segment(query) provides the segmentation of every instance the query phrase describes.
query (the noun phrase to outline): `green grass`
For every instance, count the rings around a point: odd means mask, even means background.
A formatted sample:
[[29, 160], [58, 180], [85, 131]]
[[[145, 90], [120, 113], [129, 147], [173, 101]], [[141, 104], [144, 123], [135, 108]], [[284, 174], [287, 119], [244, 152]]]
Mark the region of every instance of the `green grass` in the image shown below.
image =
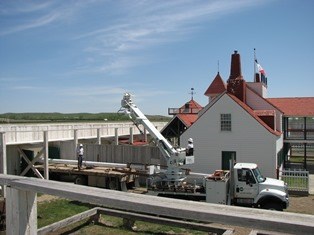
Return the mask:
[[[91, 224], [86, 220], [77, 223], [69, 226], [61, 231], [58, 231], [58, 233], [65, 234], [69, 234], [73, 232], [76, 234], [94, 234], [92, 235], [103, 234], [111, 235], [120, 234], [125, 234], [129, 235], [138, 234], [152, 234], [156, 235], [167, 234], [198, 235], [207, 234], [207, 233], [199, 231], [195, 231], [176, 227], [167, 226], [144, 222], [138, 221], [135, 222], [136, 229], [135, 231], [129, 230], [123, 227], [123, 220], [120, 218], [109, 216], [101, 215], [100, 224]], [[53, 223], [64, 219], [74, 215], [80, 213], [93, 207], [94, 206], [74, 201], [70, 201], [65, 199], [58, 199], [48, 202], [44, 202], [38, 203], [38, 228], [40, 228]]]
[[38, 222], [38, 228], [40, 228], [53, 223], [64, 219], [92, 208], [92, 206], [84, 204], [77, 202], [71, 201], [64, 199], [57, 199], [59, 200], [54, 200], [49, 202], [39, 203], [38, 206], [37, 210]]
[[[55, 113], [10, 113], [0, 114], [0, 123], [34, 123], [67, 122], [93, 122], [97, 121], [97, 122], [101, 121], [102, 122], [107, 121], [112, 122], [119, 121], [130, 121], [129, 117], [123, 114], [119, 113], [68, 113], [66, 114], [53, 112]], [[147, 118], [152, 121], [168, 122], [171, 118], [167, 116], [157, 115], [147, 115]]]
[[287, 183], [288, 187], [289, 190], [300, 189], [300, 190], [302, 189], [306, 189], [308, 185], [308, 179], [301, 178], [297, 178], [289, 177], [282, 176], [282, 180], [286, 183]]

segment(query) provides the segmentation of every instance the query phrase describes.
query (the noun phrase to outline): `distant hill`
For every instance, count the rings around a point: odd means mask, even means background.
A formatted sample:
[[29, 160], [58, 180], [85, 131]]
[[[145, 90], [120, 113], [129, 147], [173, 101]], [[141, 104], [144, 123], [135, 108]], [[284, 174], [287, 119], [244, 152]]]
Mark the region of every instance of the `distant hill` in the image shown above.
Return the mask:
[[[65, 122], [76, 122], [109, 121], [107, 122], [114, 121], [127, 121], [130, 119], [126, 115], [117, 113], [59, 113], [55, 112], [53, 113], [10, 113], [0, 114], [0, 123], [30, 123]], [[163, 121], [168, 122], [171, 118], [166, 116], [158, 115], [147, 115], [147, 118], [151, 121]]]

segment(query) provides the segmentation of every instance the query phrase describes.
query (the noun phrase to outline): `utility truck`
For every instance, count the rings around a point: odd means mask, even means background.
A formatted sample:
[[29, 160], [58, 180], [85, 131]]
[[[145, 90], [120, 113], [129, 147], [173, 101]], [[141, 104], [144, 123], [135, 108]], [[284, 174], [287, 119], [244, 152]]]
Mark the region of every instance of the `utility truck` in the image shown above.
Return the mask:
[[174, 148], [160, 132], [153, 125], [133, 102], [129, 93], [125, 93], [121, 102], [121, 111], [128, 115], [137, 127], [142, 124], [153, 138], [166, 160], [167, 165], [164, 169], [159, 166], [154, 166], [150, 171], [150, 175], [147, 181], [147, 193], [158, 196], [197, 200], [203, 200], [209, 203], [213, 203], [254, 207], [266, 209], [282, 210], [288, 207], [289, 203], [287, 186], [284, 182], [280, 180], [263, 177], [257, 165], [253, 163], [238, 163], [234, 164], [232, 159], [230, 163], [230, 171], [217, 170], [212, 174], [191, 173], [184, 165], [189, 165], [194, 163], [194, 156], [187, 156], [185, 148]]

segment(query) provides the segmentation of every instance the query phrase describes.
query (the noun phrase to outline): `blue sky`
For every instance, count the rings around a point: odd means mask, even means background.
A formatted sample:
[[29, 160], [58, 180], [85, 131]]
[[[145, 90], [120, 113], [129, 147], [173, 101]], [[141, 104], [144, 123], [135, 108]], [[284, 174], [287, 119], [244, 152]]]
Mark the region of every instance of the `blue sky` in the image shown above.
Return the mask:
[[145, 114], [167, 114], [168, 107], [179, 107], [190, 99], [190, 88], [195, 88], [194, 99], [202, 105], [208, 104], [204, 93], [217, 73], [219, 60], [219, 71], [225, 81], [229, 78], [231, 54], [237, 49], [241, 55], [242, 71], [245, 81], [252, 81], [254, 69], [254, 48], [256, 48], [257, 59], [266, 71], [268, 79], [268, 97], [285, 97], [314, 96], [314, 0], [265, 0], [261, 1], [245, 0], [230, 1], [226, 0], [182, 0], [178, 1], [128, 0], [66, 0], [45, 1], [15, 0], [0, 0], [0, 113], [13, 112], [91, 112], [93, 113], [118, 111], [123, 93], [127, 91], [133, 94], [136, 103]]

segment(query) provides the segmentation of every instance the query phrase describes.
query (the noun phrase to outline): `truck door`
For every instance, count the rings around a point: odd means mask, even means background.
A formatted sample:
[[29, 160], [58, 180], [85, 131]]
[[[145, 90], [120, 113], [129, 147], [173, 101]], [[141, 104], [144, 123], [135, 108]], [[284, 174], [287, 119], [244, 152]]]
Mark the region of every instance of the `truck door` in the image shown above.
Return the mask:
[[253, 200], [249, 200], [245, 203], [249, 203], [249, 201], [253, 203], [255, 197], [257, 196], [258, 192], [258, 184], [251, 170], [252, 169], [237, 169], [235, 179], [235, 196], [238, 202], [242, 200], [238, 200], [239, 199], [243, 198], [244, 199], [251, 199]]

